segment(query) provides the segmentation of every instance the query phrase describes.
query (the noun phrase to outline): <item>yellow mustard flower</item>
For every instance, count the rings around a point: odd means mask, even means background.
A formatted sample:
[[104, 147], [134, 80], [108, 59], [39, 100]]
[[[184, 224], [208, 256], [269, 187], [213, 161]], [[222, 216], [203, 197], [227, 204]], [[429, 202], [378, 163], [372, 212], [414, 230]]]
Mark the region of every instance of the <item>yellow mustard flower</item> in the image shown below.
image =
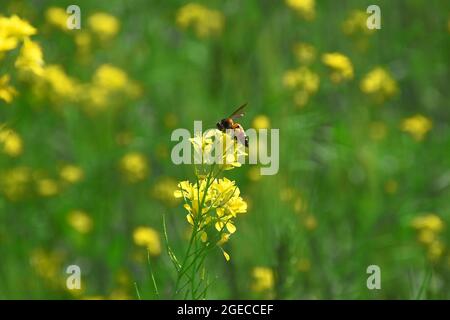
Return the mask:
[[342, 25], [342, 29], [345, 34], [349, 36], [369, 35], [374, 33], [376, 29], [369, 29], [367, 26], [367, 21], [368, 15], [365, 11], [361, 10], [352, 10], [348, 16], [345, 20]]
[[445, 246], [442, 242], [437, 240], [438, 241], [433, 241], [428, 247], [428, 258], [432, 261], [436, 261], [444, 254], [445, 250]]
[[149, 167], [147, 158], [142, 154], [138, 152], [131, 152], [122, 157], [120, 161], [120, 167], [128, 182], [133, 183], [138, 182], [144, 180], [147, 176], [149, 172]]
[[170, 177], [162, 177], [157, 180], [154, 186], [151, 190], [151, 195], [155, 198], [159, 200], [163, 203], [169, 206], [174, 206], [178, 204], [179, 200], [173, 197], [173, 192], [177, 187], [177, 181]]
[[31, 24], [17, 16], [18, 15], [14, 15], [10, 17], [0, 17], [0, 34], [6, 35], [8, 37], [13, 37], [21, 39], [27, 37], [37, 34], [37, 30]]
[[21, 49], [18, 58], [16, 59], [15, 66], [21, 71], [26, 72], [30, 72], [35, 75], [39, 76], [43, 74], [44, 70], [43, 67], [44, 63], [42, 50], [38, 43], [33, 41], [28, 38], [25, 38]]
[[397, 192], [398, 188], [398, 182], [395, 180], [391, 179], [387, 181], [384, 186], [385, 192], [389, 194], [395, 194]]
[[0, 190], [8, 199], [12, 201], [16, 201], [20, 199], [25, 196], [28, 192], [30, 182], [32, 177], [31, 170], [27, 167], [20, 166], [8, 170], [1, 173], [0, 178]]
[[51, 7], [46, 10], [45, 15], [46, 21], [51, 25], [59, 29], [64, 31], [68, 31], [67, 24], [68, 17], [69, 17], [67, 13], [63, 8], [55, 7]]
[[16, 157], [23, 153], [23, 143], [21, 138], [20, 135], [13, 130], [8, 128], [0, 128], [0, 142], [3, 146], [3, 152], [9, 156], [14, 157]]
[[177, 11], [176, 20], [177, 25], [184, 29], [186, 29], [192, 26], [194, 28], [196, 35], [200, 38], [207, 38], [221, 33], [224, 27], [225, 19], [223, 14], [219, 11], [208, 8], [199, 4], [193, 3], [188, 3], [182, 7]]
[[252, 127], [258, 130], [259, 129], [266, 129], [270, 128], [270, 120], [268, 116], [261, 114], [255, 117], [252, 122]]
[[91, 231], [93, 227], [93, 223], [92, 219], [85, 211], [79, 210], [74, 210], [68, 213], [67, 219], [68, 223], [73, 229], [82, 234], [86, 234], [90, 232]]
[[93, 77], [93, 81], [94, 85], [100, 86], [108, 89], [117, 91], [122, 89], [126, 87], [129, 80], [127, 74], [122, 70], [109, 64], [103, 64], [96, 70]]
[[292, 9], [296, 11], [302, 18], [309, 21], [314, 19], [316, 14], [315, 9], [315, 0], [285, 0], [286, 4]]
[[30, 255], [30, 263], [37, 274], [39, 276], [49, 283], [52, 286], [56, 287], [60, 286], [65, 283], [63, 276], [63, 273], [61, 273], [63, 266], [64, 256], [63, 252], [55, 250], [50, 251], [40, 248], [33, 250]]
[[412, 116], [404, 119], [401, 124], [401, 129], [405, 132], [409, 133], [416, 141], [422, 141], [425, 137], [428, 132], [432, 129], [432, 123], [431, 119], [419, 114]]
[[74, 39], [79, 54], [83, 55], [87, 54], [90, 50], [92, 43], [92, 38], [90, 32], [80, 31], [76, 33]]
[[283, 85], [294, 92], [294, 101], [297, 106], [302, 107], [306, 105], [310, 97], [314, 95], [317, 91], [319, 87], [320, 81], [319, 75], [311, 70], [307, 66], [302, 66], [293, 70], [289, 70], [284, 74], [283, 79]]
[[313, 62], [315, 60], [316, 56], [316, 51], [315, 47], [307, 43], [298, 43], [294, 45], [294, 54], [300, 64], [309, 64]]
[[66, 182], [73, 184], [78, 182], [82, 180], [84, 177], [84, 173], [81, 167], [74, 165], [65, 165], [60, 169], [59, 173], [60, 177]]
[[363, 78], [360, 83], [360, 87], [361, 91], [367, 94], [372, 95], [378, 100], [376, 101], [382, 102], [396, 94], [398, 90], [397, 84], [390, 73], [385, 69], [381, 67], [376, 67], [367, 74]]
[[326, 53], [322, 55], [322, 62], [331, 70], [330, 79], [335, 83], [340, 83], [347, 80], [351, 80], [354, 76], [353, 65], [348, 57], [338, 52], [332, 53]]
[[59, 187], [57, 181], [54, 180], [49, 178], [38, 178], [36, 182], [36, 190], [39, 195], [44, 197], [48, 197], [55, 196], [59, 191]]
[[274, 285], [274, 274], [271, 268], [265, 267], [255, 267], [252, 271], [252, 275], [253, 281], [251, 286], [251, 290], [255, 292], [263, 292], [268, 291], [273, 289]]
[[304, 220], [304, 224], [306, 228], [307, 229], [311, 231], [317, 228], [318, 223], [316, 219], [313, 215], [307, 215]]
[[439, 232], [443, 230], [444, 224], [441, 218], [437, 215], [433, 213], [427, 213], [429, 214], [422, 215], [415, 218], [412, 222], [412, 226], [416, 229], [421, 230], [425, 229], [429, 230], [433, 232]]
[[136, 245], [143, 246], [147, 248], [150, 255], [155, 256], [160, 255], [161, 251], [161, 246], [159, 233], [155, 230], [149, 227], [140, 226], [135, 229], [133, 233], [133, 239]]
[[[10, 79], [9, 75], [4, 75], [0, 77], [0, 99], [5, 101], [6, 103], [10, 103], [17, 94], [17, 92], [14, 87], [10, 86], [9, 83]], [[0, 42], [1, 44], [1, 40], [0, 38]]]
[[88, 17], [87, 23], [91, 31], [95, 34], [102, 40], [109, 40], [116, 36], [120, 29], [120, 23], [118, 19], [112, 15], [103, 12], [99, 12], [92, 15]]
[[[221, 179], [214, 179], [208, 187], [205, 179], [193, 184], [188, 181], [183, 181], [178, 184], [178, 189], [174, 193], [175, 198], [184, 198], [185, 202], [184, 208], [189, 212], [186, 217], [189, 224], [195, 225], [202, 230], [202, 241], [216, 243], [224, 240], [224, 234], [228, 237], [236, 231], [234, 220], [238, 215], [247, 212], [247, 204], [240, 196], [240, 191], [234, 181], [225, 178]], [[199, 212], [199, 204], [203, 199], [203, 207], [201, 215]]]
[[76, 81], [67, 75], [62, 67], [58, 65], [49, 65], [44, 67], [41, 79], [41, 84], [45, 85], [50, 98], [56, 102], [58, 102], [62, 99], [72, 100], [76, 100], [78, 96], [80, 90]]

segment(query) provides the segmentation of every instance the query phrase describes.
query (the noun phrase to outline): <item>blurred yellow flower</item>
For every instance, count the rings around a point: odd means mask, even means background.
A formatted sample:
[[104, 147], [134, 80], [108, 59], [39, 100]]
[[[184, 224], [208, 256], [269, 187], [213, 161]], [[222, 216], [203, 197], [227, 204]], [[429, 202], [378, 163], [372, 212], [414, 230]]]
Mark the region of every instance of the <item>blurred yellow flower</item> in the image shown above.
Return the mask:
[[160, 177], [157, 181], [151, 190], [151, 195], [155, 198], [159, 200], [163, 203], [168, 206], [175, 206], [179, 203], [178, 199], [174, 198], [173, 193], [177, 188], [177, 181], [170, 177]]
[[53, 102], [58, 103], [63, 99], [70, 101], [74, 101], [78, 99], [80, 89], [77, 82], [66, 74], [62, 66], [56, 65], [49, 65], [44, 67], [42, 75], [39, 80], [36, 84], [36, 89], [42, 92], [46, 92], [48, 96]]
[[35, 75], [39, 76], [43, 74], [44, 70], [43, 67], [44, 63], [42, 50], [38, 43], [33, 41], [28, 38], [25, 38], [21, 49], [18, 57], [16, 60], [15, 65], [20, 71], [25, 72], [30, 72]]
[[172, 112], [171, 112], [164, 114], [164, 120], [163, 118], [164, 123], [164, 126], [169, 129], [172, 129], [176, 127], [178, 123], [178, 118], [176, 114]]
[[363, 10], [352, 10], [345, 21], [344, 21], [342, 25], [342, 29], [345, 34], [349, 36], [368, 35], [372, 34], [377, 30], [373, 29], [369, 29], [367, 26], [367, 19], [369, 15]]
[[88, 233], [92, 230], [93, 226], [93, 222], [90, 216], [85, 212], [81, 210], [73, 210], [68, 214], [67, 219], [68, 222], [71, 227], [78, 232], [83, 234], [87, 234]]
[[46, 20], [49, 24], [63, 31], [68, 31], [67, 25], [67, 21], [69, 16], [63, 8], [55, 7], [51, 7], [46, 10], [45, 14]]
[[65, 283], [63, 277], [62, 278], [63, 273], [61, 273], [64, 256], [62, 252], [54, 250], [53, 251], [49, 251], [39, 248], [32, 251], [30, 255], [30, 263], [37, 275], [38, 275], [48, 282], [51, 286], [57, 287], [61, 286]]
[[300, 107], [306, 106], [310, 96], [314, 95], [317, 91], [319, 87], [320, 81], [319, 75], [312, 71], [308, 67], [302, 66], [296, 69], [286, 71], [283, 77], [283, 83], [285, 87], [294, 91], [295, 93], [294, 98], [294, 102]]
[[92, 42], [92, 38], [90, 32], [80, 31], [75, 34], [74, 40], [77, 47], [78, 51], [79, 54], [83, 55], [87, 54], [90, 50]]
[[94, 85], [96, 85], [107, 88], [111, 90], [115, 90], [117, 91], [122, 89], [126, 87], [129, 80], [127, 74], [122, 70], [109, 64], [103, 64], [96, 70], [93, 77], [93, 81]]
[[25, 20], [21, 19], [16, 14], [8, 18], [0, 16], [0, 38], [3, 36], [9, 37], [13, 37], [21, 39], [25, 37], [28, 37], [36, 34], [37, 32], [36, 28], [35, 28]]
[[133, 239], [136, 245], [146, 247], [148, 250], [150, 255], [155, 256], [160, 255], [161, 251], [161, 246], [159, 233], [155, 230], [149, 227], [140, 226], [135, 229], [133, 233]]
[[23, 153], [23, 143], [21, 138], [18, 133], [17, 134], [14, 130], [7, 128], [1, 128], [0, 126], [0, 142], [3, 146], [3, 150], [2, 151], [9, 156], [14, 157], [16, 157]]
[[419, 114], [406, 118], [402, 121], [401, 128], [403, 131], [408, 133], [417, 141], [422, 141], [426, 135], [432, 128], [432, 123], [431, 119]]
[[176, 21], [177, 25], [184, 29], [188, 29], [191, 25], [194, 29], [197, 36], [201, 38], [207, 38], [211, 36], [220, 34], [224, 28], [225, 18], [223, 14], [219, 11], [211, 9], [199, 4], [193, 3], [188, 3], [179, 9], [176, 16]]
[[247, 175], [250, 180], [256, 182], [260, 180], [261, 180], [262, 176], [260, 170], [260, 168], [256, 166], [253, 166], [248, 169]]
[[286, 4], [291, 8], [297, 12], [302, 18], [309, 21], [314, 19], [315, 17], [315, 0], [285, 0]]
[[313, 62], [315, 60], [316, 56], [316, 51], [315, 47], [309, 44], [305, 43], [298, 43], [294, 45], [294, 54], [300, 64], [309, 64]]
[[443, 254], [445, 250], [445, 248], [444, 244], [440, 241], [435, 241], [431, 243], [428, 248], [428, 257], [431, 261], [435, 261], [439, 259]]
[[[17, 94], [17, 92], [14, 87], [10, 86], [9, 83], [10, 79], [9, 75], [4, 75], [0, 77], [0, 99], [5, 101], [6, 103], [10, 103]], [[0, 42], [1, 44], [1, 40], [0, 38]]]
[[88, 17], [87, 22], [89, 27], [91, 31], [95, 34], [102, 40], [109, 40], [116, 36], [120, 28], [120, 24], [119, 20], [115, 17], [109, 14], [100, 12], [101, 13], [96, 13]]
[[0, 175], [0, 190], [9, 200], [14, 201], [18, 200], [27, 194], [29, 184], [31, 180], [31, 170], [26, 167], [20, 166], [4, 171]]
[[252, 122], [252, 127], [255, 129], [266, 129], [270, 128], [270, 120], [268, 116], [261, 114], [255, 117]]
[[59, 192], [59, 188], [58, 184], [55, 180], [48, 178], [41, 178], [36, 181], [36, 190], [38, 194], [44, 197], [50, 197], [55, 195]]
[[398, 90], [397, 84], [390, 73], [385, 69], [381, 67], [376, 67], [367, 74], [363, 78], [360, 83], [360, 87], [361, 91], [367, 94], [373, 95], [380, 103], [396, 94]]
[[252, 275], [253, 281], [251, 286], [251, 290], [255, 292], [262, 292], [267, 291], [273, 289], [274, 285], [274, 274], [271, 268], [263, 267], [255, 267], [252, 271]]
[[135, 152], [131, 152], [122, 157], [120, 161], [120, 167], [128, 182], [133, 183], [144, 180], [147, 176], [149, 172], [149, 167], [147, 158], [141, 153]]
[[429, 213], [424, 215], [414, 218], [412, 222], [412, 226], [416, 229], [421, 230], [425, 229], [429, 230], [433, 232], [439, 232], [443, 230], [444, 224], [441, 218], [437, 215], [433, 213]]
[[330, 76], [331, 80], [335, 83], [340, 83], [347, 80], [351, 80], [354, 75], [353, 66], [349, 58], [341, 53], [336, 52], [334, 53], [326, 53], [322, 55], [322, 61], [326, 66], [330, 68], [331, 72]]
[[316, 218], [312, 215], [307, 215], [304, 220], [304, 224], [306, 228], [307, 229], [311, 231], [315, 229], [316, 229], [318, 224]]
[[65, 165], [60, 169], [59, 173], [60, 177], [66, 182], [71, 183], [76, 183], [80, 181], [84, 178], [84, 173], [82, 169], [78, 166], [74, 165]]

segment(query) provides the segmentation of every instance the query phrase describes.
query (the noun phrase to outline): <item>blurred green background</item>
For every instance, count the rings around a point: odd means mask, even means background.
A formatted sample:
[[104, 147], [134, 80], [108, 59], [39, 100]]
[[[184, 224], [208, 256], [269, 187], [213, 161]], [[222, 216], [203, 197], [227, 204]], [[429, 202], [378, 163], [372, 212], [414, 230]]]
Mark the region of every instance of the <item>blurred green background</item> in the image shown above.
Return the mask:
[[[0, 298], [5, 299], [124, 299], [155, 299], [150, 274], [151, 265], [162, 298], [171, 298], [175, 274], [165, 249], [162, 233], [162, 216], [166, 217], [170, 243], [176, 253], [182, 253], [187, 245], [188, 226], [185, 211], [172, 195], [178, 181], [194, 178], [191, 165], [174, 165], [170, 159], [172, 130], [181, 127], [192, 131], [194, 119], [212, 126], [244, 101], [250, 103], [241, 122], [244, 128], [280, 128], [280, 169], [276, 176], [261, 176], [257, 165], [245, 165], [225, 175], [237, 183], [250, 208], [236, 219], [237, 230], [225, 247], [232, 257], [227, 263], [219, 250], [208, 258], [207, 265], [213, 277], [207, 298], [320, 299], [450, 299], [450, 258], [448, 225], [450, 221], [450, 148], [449, 70], [450, 2], [437, 0], [367, 1], [259, 0], [197, 1], [195, 6], [185, 1], [132, 0], [128, 1], [1, 1], [0, 20], [16, 15], [37, 29], [28, 38], [42, 49], [44, 65], [39, 61], [39, 53], [27, 46], [28, 37], [19, 37], [16, 47], [8, 49], [6, 26], [10, 23], [27, 32], [17, 21], [0, 23], [0, 245]], [[81, 8], [81, 30], [67, 30], [64, 9], [73, 3]], [[74, 264], [81, 267], [82, 290], [66, 289], [66, 267]], [[368, 30], [366, 8], [373, 3], [381, 7], [381, 30]], [[378, 265], [381, 269], [381, 290], [367, 290], [367, 266]]]

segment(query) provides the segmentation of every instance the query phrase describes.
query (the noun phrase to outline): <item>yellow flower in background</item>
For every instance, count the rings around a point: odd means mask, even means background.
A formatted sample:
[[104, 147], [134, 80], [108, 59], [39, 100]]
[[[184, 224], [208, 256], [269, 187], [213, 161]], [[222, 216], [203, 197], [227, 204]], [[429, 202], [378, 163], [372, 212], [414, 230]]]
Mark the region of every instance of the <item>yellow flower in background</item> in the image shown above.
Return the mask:
[[76, 81], [67, 75], [62, 67], [58, 65], [50, 65], [45, 67], [44, 71], [43, 78], [49, 85], [52, 93], [59, 97], [66, 98], [74, 99], [78, 93], [78, 90]]
[[171, 206], [175, 206], [179, 203], [178, 199], [174, 198], [173, 193], [177, 188], [177, 181], [170, 177], [160, 177], [157, 181], [151, 190], [151, 194], [154, 198], [159, 200], [166, 205]]
[[93, 222], [91, 218], [85, 211], [79, 210], [73, 210], [68, 214], [67, 219], [69, 225], [75, 230], [80, 233], [85, 234], [89, 233], [92, 229], [93, 227]]
[[74, 165], [64, 165], [60, 170], [59, 174], [62, 179], [66, 182], [73, 184], [78, 182], [82, 180], [84, 177], [84, 173], [82, 169], [78, 166]]
[[36, 182], [36, 190], [39, 195], [45, 197], [49, 197], [54, 196], [59, 193], [59, 188], [58, 184], [55, 180], [48, 178], [38, 178]]
[[396, 94], [398, 90], [397, 84], [390, 73], [385, 69], [381, 67], [376, 67], [367, 74], [363, 78], [360, 83], [360, 87], [361, 91], [367, 94], [373, 95], [380, 103]]
[[63, 31], [68, 31], [67, 25], [67, 21], [69, 16], [63, 8], [55, 7], [51, 7], [46, 10], [45, 14], [46, 20], [49, 24]]
[[405, 132], [409, 133], [416, 141], [422, 141], [425, 137], [428, 132], [432, 129], [432, 123], [431, 119], [419, 114], [406, 118], [402, 121], [401, 125], [401, 129]]
[[[6, 103], [10, 103], [17, 94], [17, 91], [11, 86], [9, 84], [10, 79], [9, 75], [4, 75], [0, 77], [0, 99], [5, 101]], [[0, 38], [0, 42], [1, 44], [1, 40]]]
[[260, 168], [256, 166], [251, 166], [247, 173], [247, 176], [251, 181], [256, 182], [261, 180], [262, 176], [260, 170]]
[[251, 290], [255, 292], [262, 292], [272, 290], [274, 286], [274, 274], [271, 268], [263, 267], [255, 267], [252, 271], [252, 275], [253, 281], [251, 285]]
[[65, 282], [62, 271], [63, 269], [63, 264], [64, 256], [63, 252], [55, 250], [50, 251], [40, 248], [33, 250], [30, 255], [30, 263], [37, 275], [47, 281], [51, 286], [56, 287], [62, 286]]
[[30, 185], [32, 175], [31, 170], [27, 167], [20, 166], [10, 169], [6, 171], [2, 171], [0, 175], [0, 190], [8, 199], [12, 201], [16, 201], [20, 199], [26, 195]]
[[384, 186], [385, 192], [389, 194], [395, 194], [397, 192], [398, 188], [398, 182], [395, 180], [391, 179], [387, 181]]
[[309, 44], [305, 43], [298, 43], [294, 45], [294, 54], [300, 64], [304, 64], [306, 65], [311, 63], [315, 60], [316, 56], [316, 51], [315, 47]]
[[155, 230], [149, 227], [140, 226], [135, 229], [133, 233], [133, 239], [136, 245], [146, 247], [148, 250], [150, 255], [155, 256], [160, 255], [161, 251], [161, 246], [159, 233]]
[[261, 114], [262, 115], [258, 115], [253, 119], [252, 123], [252, 127], [255, 129], [266, 129], [270, 128], [270, 120], [268, 116]]
[[319, 87], [320, 81], [319, 75], [311, 70], [307, 66], [302, 66], [293, 70], [289, 70], [284, 74], [283, 78], [283, 82], [284, 86], [294, 92], [294, 101], [297, 106], [302, 107], [306, 105], [311, 97], [317, 92]]
[[335, 83], [340, 83], [347, 80], [351, 80], [354, 75], [353, 66], [349, 58], [341, 53], [336, 52], [334, 53], [326, 53], [322, 55], [322, 62], [331, 70], [330, 79]]
[[292, 9], [296, 11], [302, 18], [309, 21], [314, 19], [315, 17], [315, 0], [285, 0], [286, 4]]
[[192, 26], [197, 36], [201, 38], [207, 38], [221, 33], [224, 27], [225, 19], [224, 15], [219, 11], [211, 9], [199, 4], [193, 3], [189, 3], [180, 8], [177, 13], [176, 17], [176, 21], [177, 25], [184, 29], [186, 29]]
[[92, 38], [90, 32], [80, 31], [75, 34], [74, 40], [78, 50], [78, 53], [83, 55], [87, 54], [90, 50], [92, 42]]
[[109, 40], [116, 36], [120, 29], [120, 23], [118, 19], [112, 15], [105, 13], [99, 12], [101, 13], [96, 13], [88, 17], [87, 23], [91, 31], [95, 34], [102, 40]]
[[42, 50], [39, 44], [25, 37], [23, 45], [21, 49], [18, 57], [16, 60], [15, 65], [20, 71], [25, 72], [30, 72], [35, 75], [39, 76], [43, 74], [44, 70], [43, 67], [44, 63]]
[[343, 22], [342, 27], [344, 34], [351, 36], [368, 35], [372, 34], [377, 30], [373, 29], [369, 29], [367, 26], [367, 19], [369, 15], [363, 10], [352, 10], [345, 21]]
[[304, 220], [304, 224], [306, 228], [307, 229], [311, 231], [316, 229], [318, 224], [318, 223], [316, 219], [313, 215], [307, 215]]
[[443, 243], [442, 242], [437, 240], [438, 241], [434, 241], [429, 245], [428, 250], [428, 258], [432, 261], [436, 261], [443, 255], [445, 251], [445, 247]]
[[411, 224], [413, 228], [417, 230], [418, 234], [418, 241], [424, 245], [427, 250], [428, 257], [432, 262], [436, 261], [443, 255], [445, 248], [443, 244], [439, 239], [439, 235], [444, 229], [445, 225], [442, 219], [437, 215], [433, 213], [428, 213], [417, 217], [412, 220]]
[[120, 161], [120, 167], [128, 182], [133, 183], [138, 182], [144, 180], [147, 176], [149, 172], [149, 167], [147, 158], [141, 153], [135, 152], [131, 152], [122, 157]]
[[0, 37], [12, 37], [20, 39], [34, 35], [37, 33], [37, 30], [30, 24], [27, 21], [19, 18], [16, 14], [8, 18], [0, 16]]
[[2, 151], [9, 156], [14, 157], [16, 157], [23, 153], [23, 143], [21, 138], [20, 135], [13, 130], [8, 128], [1, 128], [0, 126], [0, 142], [3, 146], [3, 150]]
[[19, 42], [17, 38], [13, 37], [8, 37], [3, 34], [0, 29], [0, 60], [1, 60], [3, 56], [3, 52], [12, 50], [16, 48]]
[[110, 90], [118, 91], [124, 89], [127, 85], [129, 81], [127, 74], [122, 70], [109, 64], [104, 64], [97, 68], [94, 74], [93, 79], [93, 83], [94, 85], [106, 88]]
[[421, 230], [425, 229], [429, 230], [433, 232], [440, 232], [444, 229], [444, 224], [441, 218], [437, 215], [433, 213], [429, 213], [421, 216], [416, 217], [412, 222], [412, 226], [416, 229]]

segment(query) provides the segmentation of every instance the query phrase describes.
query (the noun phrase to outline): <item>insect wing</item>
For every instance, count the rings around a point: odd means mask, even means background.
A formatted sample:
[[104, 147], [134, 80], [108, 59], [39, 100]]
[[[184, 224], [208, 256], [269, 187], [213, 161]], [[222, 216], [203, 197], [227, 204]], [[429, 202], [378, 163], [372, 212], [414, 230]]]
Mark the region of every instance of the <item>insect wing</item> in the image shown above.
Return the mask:
[[247, 105], [247, 103], [246, 103], [242, 105], [233, 112], [229, 117], [229, 118], [234, 119], [240, 118], [240, 117], [244, 116], [244, 112], [242, 112], [243, 110]]

